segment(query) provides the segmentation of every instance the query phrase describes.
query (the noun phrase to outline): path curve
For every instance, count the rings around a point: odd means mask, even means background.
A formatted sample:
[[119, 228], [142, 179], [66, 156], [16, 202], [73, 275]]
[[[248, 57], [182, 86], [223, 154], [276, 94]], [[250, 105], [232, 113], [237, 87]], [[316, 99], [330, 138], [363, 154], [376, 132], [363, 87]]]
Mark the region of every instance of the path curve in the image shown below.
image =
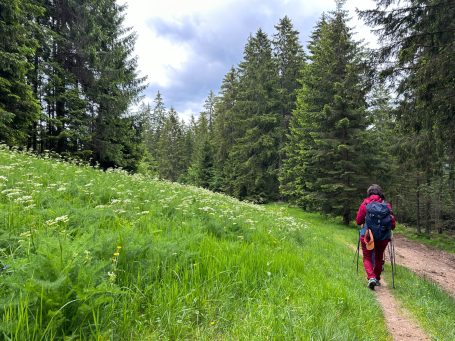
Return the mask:
[[395, 251], [397, 264], [404, 266], [423, 277], [427, 278], [441, 286], [446, 291], [451, 295], [455, 297], [455, 255], [443, 251], [430, 248], [425, 245], [407, 239], [400, 235], [394, 235]]

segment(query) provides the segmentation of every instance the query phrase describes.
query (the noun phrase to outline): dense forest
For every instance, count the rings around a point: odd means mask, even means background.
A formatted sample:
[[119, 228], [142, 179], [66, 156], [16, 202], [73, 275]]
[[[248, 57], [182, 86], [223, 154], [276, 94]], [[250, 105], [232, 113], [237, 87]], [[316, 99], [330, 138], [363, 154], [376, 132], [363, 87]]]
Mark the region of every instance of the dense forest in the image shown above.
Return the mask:
[[369, 184], [380, 183], [392, 203], [399, 221], [415, 226], [418, 232], [453, 230], [455, 219], [455, 6], [454, 0], [376, 0], [377, 8], [358, 13], [378, 35], [382, 46], [374, 51], [354, 39], [348, 16], [340, 0], [333, 12], [323, 14], [315, 25], [307, 47], [302, 46], [298, 32], [288, 17], [283, 18], [275, 25], [275, 33], [269, 37], [261, 28], [248, 37], [241, 62], [229, 70], [222, 81], [219, 94], [210, 92], [200, 113], [188, 123], [181, 120], [172, 106], [168, 107], [159, 91], [152, 103], [141, 103], [141, 94], [146, 86], [146, 79], [139, 77], [134, 53], [135, 33], [123, 25], [126, 9], [112, 0], [95, 1], [91, 0], [0, 0], [0, 141], [10, 146], [31, 149], [37, 153], [54, 152], [70, 158], [78, 158], [103, 168], [118, 167], [169, 180], [192, 184], [254, 202], [288, 201], [309, 210], [342, 217], [345, 223], [352, 221], [355, 211]]

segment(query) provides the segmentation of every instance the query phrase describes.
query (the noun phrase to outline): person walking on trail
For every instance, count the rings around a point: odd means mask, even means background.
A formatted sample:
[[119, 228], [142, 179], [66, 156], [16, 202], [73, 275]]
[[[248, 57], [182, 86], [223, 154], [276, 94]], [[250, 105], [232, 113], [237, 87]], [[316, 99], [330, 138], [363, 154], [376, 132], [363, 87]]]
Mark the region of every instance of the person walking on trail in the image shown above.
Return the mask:
[[385, 249], [391, 238], [391, 230], [395, 228], [396, 222], [392, 211], [392, 207], [390, 203], [385, 201], [385, 197], [381, 187], [376, 184], [372, 184], [367, 191], [367, 198], [364, 199], [358, 210], [356, 217], [356, 221], [357, 225], [364, 225], [360, 231], [360, 239], [363, 255], [363, 262], [367, 277], [368, 283], [368, 287], [374, 291], [375, 286], [380, 285], [381, 273], [383, 269], [383, 258]]

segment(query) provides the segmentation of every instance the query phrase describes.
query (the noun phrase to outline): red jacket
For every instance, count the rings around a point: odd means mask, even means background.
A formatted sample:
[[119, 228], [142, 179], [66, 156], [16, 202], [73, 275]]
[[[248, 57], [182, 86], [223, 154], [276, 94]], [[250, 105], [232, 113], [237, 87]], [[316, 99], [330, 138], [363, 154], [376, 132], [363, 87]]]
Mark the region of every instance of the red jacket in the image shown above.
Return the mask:
[[[373, 201], [377, 202], [381, 202], [383, 201], [380, 197], [380, 196], [374, 194], [369, 197], [365, 199], [364, 200], [360, 206], [357, 213], [356, 217], [356, 221], [357, 225], [362, 225], [365, 223], [366, 211], [366, 205]], [[395, 217], [394, 217], [391, 204], [387, 201], [387, 205], [390, 210], [391, 214], [391, 225], [392, 229], [394, 229], [396, 225]]]

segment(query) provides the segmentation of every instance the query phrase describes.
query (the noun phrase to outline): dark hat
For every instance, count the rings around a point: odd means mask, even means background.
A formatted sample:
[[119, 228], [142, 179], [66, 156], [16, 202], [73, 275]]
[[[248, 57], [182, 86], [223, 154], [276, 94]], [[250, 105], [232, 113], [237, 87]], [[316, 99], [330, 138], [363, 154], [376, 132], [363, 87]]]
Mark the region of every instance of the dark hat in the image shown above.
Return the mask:
[[368, 189], [367, 192], [367, 196], [370, 196], [374, 194], [379, 195], [382, 199], [384, 196], [383, 191], [381, 187], [380, 186], [376, 184], [372, 184]]

